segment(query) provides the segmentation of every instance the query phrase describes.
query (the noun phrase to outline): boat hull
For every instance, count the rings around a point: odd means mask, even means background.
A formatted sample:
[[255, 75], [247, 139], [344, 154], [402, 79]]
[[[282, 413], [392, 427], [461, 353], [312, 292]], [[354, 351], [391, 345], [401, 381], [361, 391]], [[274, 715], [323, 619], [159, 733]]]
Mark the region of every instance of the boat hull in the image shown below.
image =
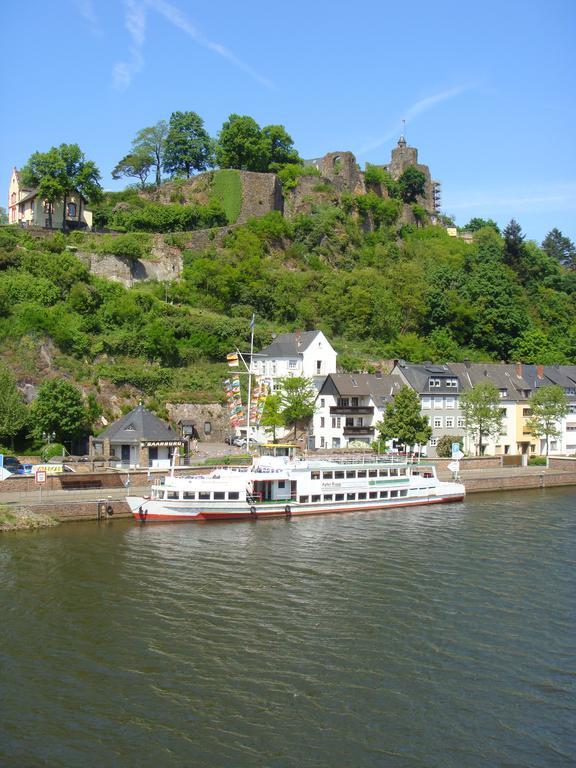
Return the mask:
[[163, 501], [128, 496], [127, 501], [135, 520], [142, 523], [149, 522], [206, 522], [213, 521], [254, 520], [262, 518], [286, 518], [350, 512], [362, 512], [446, 503], [461, 502], [466, 495], [462, 490], [454, 493], [384, 502], [380, 500], [373, 503], [343, 505], [303, 504], [293, 502], [274, 505], [232, 506], [217, 508], [202, 507], [194, 508], [178, 504], [166, 505]]

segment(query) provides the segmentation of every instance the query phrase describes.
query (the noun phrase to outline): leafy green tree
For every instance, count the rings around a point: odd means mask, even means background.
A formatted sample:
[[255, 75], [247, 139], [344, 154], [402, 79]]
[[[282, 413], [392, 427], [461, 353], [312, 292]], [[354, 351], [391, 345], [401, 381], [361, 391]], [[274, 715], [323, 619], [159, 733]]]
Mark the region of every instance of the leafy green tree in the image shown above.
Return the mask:
[[398, 179], [398, 184], [402, 200], [406, 203], [412, 203], [416, 202], [418, 196], [423, 195], [425, 190], [426, 177], [424, 173], [413, 165], [407, 167]]
[[6, 210], [4, 207], [0, 206], [0, 225], [5, 225], [9, 223], [9, 218]]
[[155, 168], [155, 183], [158, 188], [161, 183], [161, 171], [164, 159], [165, 144], [168, 131], [168, 124], [163, 120], [152, 126], [140, 130], [137, 134], [132, 143], [132, 153], [145, 156], [151, 156], [154, 160], [153, 165]]
[[460, 407], [464, 416], [466, 432], [475, 442], [478, 448], [478, 455], [483, 455], [485, 447], [482, 439], [486, 438], [495, 437], [501, 433], [503, 416], [501, 406], [499, 391], [490, 381], [476, 385], [469, 390], [463, 393], [460, 399]]
[[[66, 230], [67, 203], [70, 196], [77, 193], [79, 200], [79, 221], [81, 216], [82, 200], [96, 201], [101, 197], [100, 173], [93, 161], [87, 160], [77, 144], [62, 144], [58, 147], [52, 147], [48, 152], [42, 153], [36, 152], [29, 159], [21, 171], [23, 184], [37, 188], [41, 198], [53, 205], [62, 199], [63, 211], [62, 230]], [[49, 211], [49, 225], [52, 226], [52, 215]]]
[[163, 166], [165, 171], [172, 175], [190, 177], [193, 171], [203, 171], [212, 166], [214, 162], [214, 152], [212, 140], [204, 127], [203, 120], [197, 113], [190, 111], [188, 112], [175, 112], [171, 114], [165, 144]]
[[510, 355], [510, 359], [519, 360], [529, 364], [556, 364], [562, 361], [562, 353], [551, 341], [547, 334], [536, 328], [528, 328], [518, 337], [512, 347]]
[[576, 247], [572, 241], [567, 237], [563, 235], [561, 231], [554, 227], [547, 235], [542, 243], [542, 249], [551, 257], [555, 259], [564, 266], [572, 269], [576, 269]]
[[459, 443], [461, 451], [463, 447], [463, 438], [461, 437], [449, 435], [443, 435], [438, 441], [436, 448], [436, 453], [438, 457], [445, 458], [452, 458], [452, 443]]
[[269, 159], [266, 171], [272, 163], [280, 165], [289, 164], [300, 164], [302, 161], [293, 145], [293, 140], [282, 125], [270, 125], [262, 128], [262, 142]]
[[150, 154], [142, 152], [135, 152], [129, 154], [122, 158], [112, 171], [112, 178], [117, 180], [122, 177], [133, 177], [139, 179], [141, 188], [145, 188], [146, 181], [155, 162], [154, 157]]
[[294, 441], [296, 437], [297, 426], [302, 426], [310, 420], [314, 413], [317, 393], [311, 380], [305, 377], [286, 377], [279, 380], [280, 412], [285, 425], [294, 429]]
[[27, 422], [28, 416], [28, 410], [17, 387], [15, 378], [10, 369], [4, 365], [0, 364], [0, 442], [9, 441], [12, 449], [14, 445], [14, 437], [20, 432]]
[[379, 435], [379, 444], [385, 448], [388, 441], [394, 439], [398, 440], [408, 447], [426, 444], [432, 435], [432, 429], [426, 417], [421, 414], [420, 401], [418, 394], [409, 387], [404, 386], [387, 405], [382, 420], [376, 424]]
[[533, 392], [528, 401], [530, 413], [526, 421], [526, 426], [535, 437], [544, 437], [546, 445], [546, 456], [548, 455], [550, 437], [557, 437], [561, 434], [559, 422], [567, 415], [569, 409], [568, 400], [564, 391], [560, 386], [551, 385], [538, 388]]
[[463, 228], [465, 231], [475, 232], [486, 227], [490, 227], [500, 234], [500, 230], [497, 224], [494, 220], [490, 219], [484, 219], [477, 217], [473, 217]]
[[504, 259], [506, 263], [516, 269], [519, 267], [522, 259], [524, 241], [525, 237], [522, 232], [521, 227], [513, 218], [503, 231], [504, 243]]
[[83, 401], [82, 394], [75, 386], [65, 379], [52, 379], [42, 384], [39, 389], [38, 394], [31, 407], [31, 414], [32, 434], [36, 439], [41, 440], [43, 434], [55, 434], [55, 440], [60, 442], [78, 437], [86, 432], [89, 428], [88, 413]]
[[295, 164], [302, 162], [293, 146], [293, 141], [282, 125], [272, 125], [261, 128], [253, 118], [245, 115], [232, 114], [223, 125], [216, 144], [216, 159], [220, 167], [263, 172], [268, 171], [271, 165], [276, 166], [288, 163]]
[[285, 425], [284, 419], [282, 413], [282, 401], [279, 393], [274, 393], [267, 396], [265, 402], [260, 424], [268, 430], [272, 431], [272, 439], [275, 444], [276, 441], [276, 431]]

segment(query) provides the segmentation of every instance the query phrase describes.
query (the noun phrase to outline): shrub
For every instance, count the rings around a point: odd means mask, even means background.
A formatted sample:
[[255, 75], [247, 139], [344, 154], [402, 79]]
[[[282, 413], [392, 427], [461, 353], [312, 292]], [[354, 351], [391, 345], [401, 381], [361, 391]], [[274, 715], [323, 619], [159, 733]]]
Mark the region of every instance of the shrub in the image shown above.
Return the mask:
[[449, 435], [445, 435], [439, 439], [436, 448], [437, 456], [443, 458], [451, 458], [452, 454], [452, 443], [458, 442], [462, 451], [463, 444], [463, 437]]
[[101, 253], [105, 253], [123, 257], [135, 260], [145, 258], [150, 254], [152, 246], [152, 239], [150, 235], [141, 233], [133, 233], [129, 234], [116, 236], [104, 235], [99, 238], [96, 242], [97, 251]]

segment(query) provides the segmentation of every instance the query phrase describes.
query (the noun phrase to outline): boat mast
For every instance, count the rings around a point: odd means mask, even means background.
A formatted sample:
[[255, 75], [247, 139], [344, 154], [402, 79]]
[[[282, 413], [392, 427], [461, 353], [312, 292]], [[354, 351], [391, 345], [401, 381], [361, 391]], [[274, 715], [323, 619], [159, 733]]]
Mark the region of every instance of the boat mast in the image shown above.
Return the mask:
[[255, 320], [255, 315], [253, 313], [250, 326], [251, 330], [250, 349], [249, 365], [247, 369], [248, 371], [248, 385], [247, 404], [246, 427], [246, 446], [248, 453], [250, 450], [250, 422], [251, 400], [252, 369], [254, 334]]

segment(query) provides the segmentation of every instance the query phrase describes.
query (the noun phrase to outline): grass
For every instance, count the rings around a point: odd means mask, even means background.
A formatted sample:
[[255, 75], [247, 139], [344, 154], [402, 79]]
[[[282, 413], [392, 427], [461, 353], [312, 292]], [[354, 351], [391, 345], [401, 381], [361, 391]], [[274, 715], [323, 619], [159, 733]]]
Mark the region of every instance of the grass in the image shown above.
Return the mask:
[[201, 464], [205, 466], [217, 466], [240, 465], [249, 464], [252, 458], [249, 454], [243, 454], [241, 455], [231, 455], [212, 457], [205, 459]]
[[0, 504], [0, 532], [19, 530], [32, 530], [45, 527], [50, 527], [58, 525], [58, 521], [47, 515], [34, 513], [26, 509], [14, 509]]
[[241, 210], [242, 200], [242, 184], [240, 175], [238, 171], [233, 169], [225, 169], [214, 172], [213, 188], [214, 196], [219, 200], [223, 207], [230, 224], [234, 224], [237, 220]]

